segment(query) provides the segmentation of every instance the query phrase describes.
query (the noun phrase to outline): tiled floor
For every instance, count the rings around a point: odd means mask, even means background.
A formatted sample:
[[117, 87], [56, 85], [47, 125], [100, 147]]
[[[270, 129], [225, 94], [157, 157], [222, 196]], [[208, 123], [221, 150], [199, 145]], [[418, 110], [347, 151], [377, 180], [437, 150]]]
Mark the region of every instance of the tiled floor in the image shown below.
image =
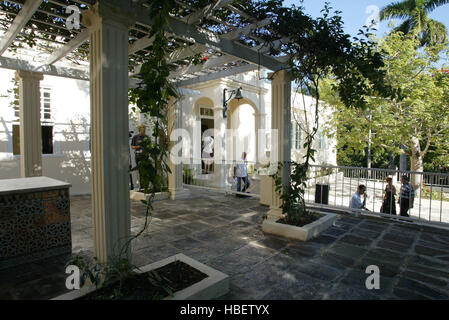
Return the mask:
[[[240, 198], [196, 190], [188, 200], [157, 201], [149, 229], [134, 245], [133, 253], [134, 263], [138, 266], [154, 262], [177, 253], [183, 253], [231, 276], [231, 291], [223, 299], [449, 299], [449, 231], [373, 218], [357, 218], [343, 214], [334, 225], [319, 237], [306, 243], [265, 235], [261, 230], [262, 217], [268, 208], [260, 206], [257, 200], [249, 198]], [[59, 257], [45, 261], [0, 271], [0, 299], [48, 299], [65, 292], [65, 264], [70, 257]], [[73, 254], [93, 255], [92, 225], [90, 197], [73, 197], [71, 202]], [[365, 281], [369, 275], [365, 272], [368, 265], [377, 265], [380, 269], [380, 290], [366, 290]], [[145, 216], [144, 206], [136, 201], [132, 201], [132, 232], [137, 232], [144, 222]]]

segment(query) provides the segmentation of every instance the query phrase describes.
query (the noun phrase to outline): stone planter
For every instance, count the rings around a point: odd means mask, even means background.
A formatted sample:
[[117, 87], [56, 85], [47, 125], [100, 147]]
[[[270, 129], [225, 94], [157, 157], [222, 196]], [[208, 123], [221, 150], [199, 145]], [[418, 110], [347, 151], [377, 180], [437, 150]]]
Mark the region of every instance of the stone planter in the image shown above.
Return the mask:
[[[130, 199], [139, 201], [142, 200], [146, 200], [148, 196], [148, 195], [143, 193], [143, 192], [134, 191], [130, 191]], [[170, 197], [170, 193], [168, 192], [157, 192], [159, 193], [155, 193], [154, 201], [168, 200]]]
[[318, 212], [324, 216], [313, 222], [302, 227], [284, 224], [276, 222], [279, 218], [269, 218], [262, 223], [262, 229], [264, 233], [271, 234], [293, 239], [304, 241], [317, 237], [319, 234], [328, 228], [331, 227], [338, 216], [332, 213]]
[[[154, 263], [142, 267], [135, 272], [144, 273], [165, 266], [177, 260], [185, 263], [207, 275], [208, 277], [182, 290], [175, 292], [172, 297], [168, 297], [163, 300], [208, 300], [217, 298], [222, 296], [229, 292], [229, 276], [182, 254], [178, 254]], [[96, 290], [95, 286], [89, 286], [53, 298], [52, 300], [74, 300], [82, 297]]]

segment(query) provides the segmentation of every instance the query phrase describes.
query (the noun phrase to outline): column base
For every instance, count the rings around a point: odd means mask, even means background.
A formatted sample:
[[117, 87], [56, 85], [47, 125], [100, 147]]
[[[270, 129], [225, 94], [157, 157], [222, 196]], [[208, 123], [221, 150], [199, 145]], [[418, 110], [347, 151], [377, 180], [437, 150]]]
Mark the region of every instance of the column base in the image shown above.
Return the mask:
[[171, 200], [180, 200], [190, 198], [191, 196], [190, 190], [183, 188], [178, 188], [180, 189], [173, 190], [169, 190]]
[[283, 217], [282, 209], [280, 208], [270, 207], [270, 209], [267, 214], [268, 219], [269, 219], [277, 220]]

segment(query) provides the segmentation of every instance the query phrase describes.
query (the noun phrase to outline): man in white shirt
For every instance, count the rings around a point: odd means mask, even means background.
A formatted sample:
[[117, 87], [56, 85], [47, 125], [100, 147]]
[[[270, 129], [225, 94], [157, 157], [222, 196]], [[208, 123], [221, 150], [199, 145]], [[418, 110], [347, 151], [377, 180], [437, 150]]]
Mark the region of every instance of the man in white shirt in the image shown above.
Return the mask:
[[209, 173], [212, 171], [213, 157], [213, 148], [214, 140], [212, 136], [206, 136], [204, 139], [204, 145], [202, 153], [202, 157], [204, 162], [205, 174]]
[[[357, 209], [366, 209], [366, 189], [365, 185], [359, 185], [357, 192], [355, 192], [351, 199], [350, 206], [350, 208]], [[361, 198], [361, 197], [363, 194], [363, 202]]]
[[[246, 152], [243, 152], [241, 161], [237, 162], [235, 166], [234, 167], [234, 176], [233, 174], [234, 180], [237, 176], [237, 191], [240, 192], [244, 192], [249, 188], [250, 184], [249, 178], [248, 176], [247, 165], [246, 156], [247, 156]], [[243, 180], [244, 184], [245, 184], [242, 191], [241, 189], [241, 182]]]

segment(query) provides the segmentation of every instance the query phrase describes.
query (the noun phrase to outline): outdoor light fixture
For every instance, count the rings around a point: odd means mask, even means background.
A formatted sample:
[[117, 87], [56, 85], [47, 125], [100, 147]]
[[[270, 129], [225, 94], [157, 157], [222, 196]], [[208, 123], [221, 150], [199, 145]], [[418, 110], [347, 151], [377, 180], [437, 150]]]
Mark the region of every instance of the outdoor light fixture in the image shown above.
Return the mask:
[[235, 99], [239, 100], [242, 99], [243, 99], [242, 92], [241, 94], [242, 87], [241, 87], [236, 90], [234, 90], [230, 91], [230, 95], [227, 99], [226, 96], [226, 92], [229, 90], [225, 88], [223, 91], [223, 118], [227, 118], [227, 111], [228, 107], [227, 104], [234, 96], [235, 94]]

